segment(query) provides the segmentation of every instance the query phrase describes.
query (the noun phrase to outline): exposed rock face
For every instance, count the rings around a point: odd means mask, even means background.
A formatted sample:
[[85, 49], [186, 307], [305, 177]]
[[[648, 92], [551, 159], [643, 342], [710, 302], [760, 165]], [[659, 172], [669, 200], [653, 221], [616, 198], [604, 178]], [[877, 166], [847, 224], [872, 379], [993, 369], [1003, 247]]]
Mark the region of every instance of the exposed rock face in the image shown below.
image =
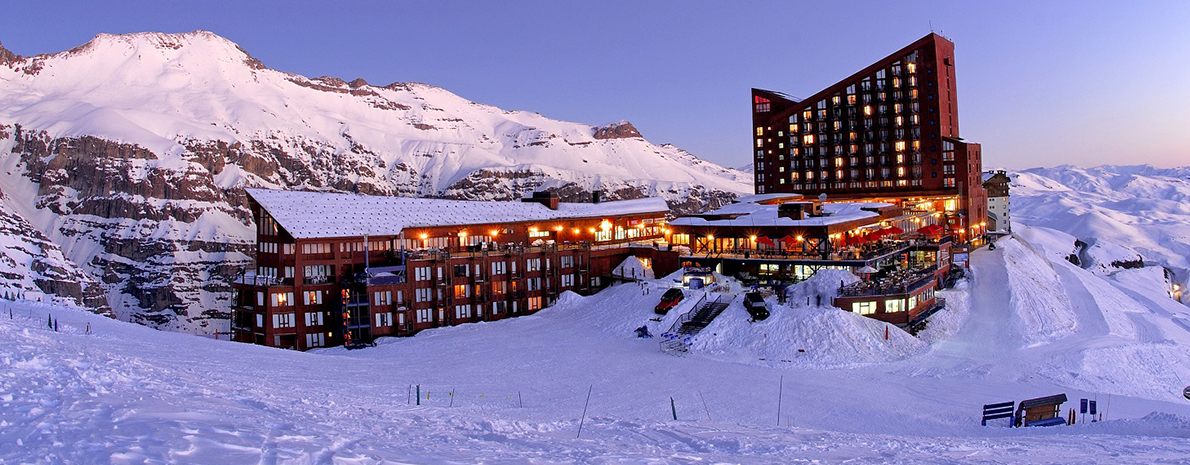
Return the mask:
[[0, 65], [7, 66], [20, 61], [21, 57], [6, 49], [0, 43]]
[[[0, 183], [31, 225], [92, 278], [77, 290], [68, 288], [71, 278], [49, 279], [38, 287], [93, 302], [88, 290], [102, 288], [112, 309], [120, 318], [170, 330], [225, 329], [233, 278], [253, 262], [254, 227], [243, 188], [258, 187], [477, 200], [514, 200], [537, 190], [554, 190], [566, 201], [589, 201], [591, 190], [603, 190], [609, 200], [662, 195], [678, 214], [715, 208], [752, 187], [744, 174], [703, 161], [674, 146], [650, 144], [627, 122], [600, 127], [551, 120], [533, 113], [505, 111], [465, 100], [442, 89], [417, 83], [396, 83], [376, 88], [360, 78], [349, 82], [331, 77], [311, 79], [267, 69], [237, 46], [211, 33], [102, 35], [86, 45], [58, 54], [26, 58], [0, 52], [8, 67], [0, 67]], [[85, 112], [42, 112], [36, 96], [48, 94]], [[73, 74], [87, 69], [85, 77], [52, 71], [67, 61]], [[52, 266], [30, 265], [31, 273], [54, 274]], [[143, 124], [143, 108], [152, 108], [153, 124]], [[186, 99], [175, 98], [181, 88], [188, 94]], [[33, 234], [25, 230], [9, 230], [9, 234]]]
[[637, 138], [642, 138], [642, 136], [636, 128], [628, 121], [622, 121], [596, 128], [593, 134], [594, 139], [614, 139]]
[[102, 315], [113, 316], [102, 286], [66, 257], [61, 249], [13, 209], [9, 205], [4, 193], [0, 191], [0, 290], [0, 296], [14, 299], [19, 296], [31, 300], [48, 298], [81, 307]]

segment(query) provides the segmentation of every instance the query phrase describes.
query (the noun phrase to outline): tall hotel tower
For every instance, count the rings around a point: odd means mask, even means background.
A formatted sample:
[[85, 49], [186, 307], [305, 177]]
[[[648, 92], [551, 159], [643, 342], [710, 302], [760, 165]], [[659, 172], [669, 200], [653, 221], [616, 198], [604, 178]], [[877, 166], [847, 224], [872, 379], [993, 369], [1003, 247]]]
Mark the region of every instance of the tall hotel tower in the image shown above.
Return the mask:
[[960, 243], [982, 236], [986, 227], [986, 193], [982, 186], [980, 144], [964, 141], [959, 135], [955, 72], [954, 44], [942, 36], [932, 33], [807, 98], [800, 100], [777, 92], [753, 89], [753, 144], [756, 194], [797, 193], [812, 197], [826, 194], [829, 200], [879, 199], [898, 203], [908, 208], [934, 208], [946, 216], [945, 225]]

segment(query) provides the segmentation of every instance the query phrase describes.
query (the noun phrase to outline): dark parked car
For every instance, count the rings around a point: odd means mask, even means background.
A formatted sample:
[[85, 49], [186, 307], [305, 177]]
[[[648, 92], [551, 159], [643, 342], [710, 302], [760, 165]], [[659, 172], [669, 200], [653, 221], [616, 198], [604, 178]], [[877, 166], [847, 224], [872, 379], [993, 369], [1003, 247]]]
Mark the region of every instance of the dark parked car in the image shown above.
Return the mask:
[[682, 290], [678, 288], [671, 288], [664, 293], [659, 304], [655, 308], [655, 313], [663, 315], [668, 313], [669, 310], [677, 305], [684, 297]]
[[763, 298], [759, 292], [749, 292], [745, 294], [743, 302], [745, 308], [751, 316], [753, 321], [761, 321], [768, 318], [770, 314], [769, 310], [768, 310]]

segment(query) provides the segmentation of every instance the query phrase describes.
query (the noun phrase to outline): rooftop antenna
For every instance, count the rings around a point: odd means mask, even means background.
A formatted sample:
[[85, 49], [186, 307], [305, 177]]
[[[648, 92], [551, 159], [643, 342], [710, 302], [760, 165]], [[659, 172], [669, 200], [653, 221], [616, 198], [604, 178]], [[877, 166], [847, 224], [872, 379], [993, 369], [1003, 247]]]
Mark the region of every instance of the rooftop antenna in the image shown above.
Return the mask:
[[930, 20], [928, 21], [931, 33], [935, 32], [932, 26], [932, 20]]

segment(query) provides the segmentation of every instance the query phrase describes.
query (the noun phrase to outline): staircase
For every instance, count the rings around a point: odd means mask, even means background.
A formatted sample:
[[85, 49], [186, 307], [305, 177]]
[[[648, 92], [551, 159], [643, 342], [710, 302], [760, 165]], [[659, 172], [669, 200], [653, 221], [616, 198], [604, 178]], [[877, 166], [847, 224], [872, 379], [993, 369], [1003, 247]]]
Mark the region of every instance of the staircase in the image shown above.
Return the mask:
[[706, 294], [693, 307], [691, 311], [684, 314], [676, 320], [669, 330], [661, 335], [660, 347], [663, 352], [672, 353], [687, 353], [692, 343], [692, 338], [700, 332], [728, 307], [731, 301], [730, 296], [719, 296], [713, 301], [708, 301]]

